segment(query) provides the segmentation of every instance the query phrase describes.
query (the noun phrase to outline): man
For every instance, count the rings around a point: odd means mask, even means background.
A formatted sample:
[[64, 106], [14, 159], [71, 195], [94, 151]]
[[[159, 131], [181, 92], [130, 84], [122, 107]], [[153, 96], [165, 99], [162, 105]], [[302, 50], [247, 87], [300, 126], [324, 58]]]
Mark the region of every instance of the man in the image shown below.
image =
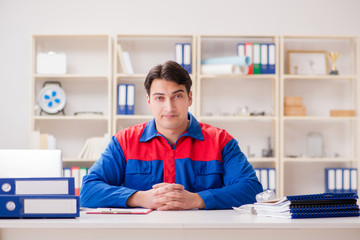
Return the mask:
[[146, 78], [144, 83], [147, 93], [147, 103], [155, 118], [151, 121], [124, 129], [113, 136], [109, 145], [98, 161], [93, 165], [89, 174], [84, 177], [80, 197], [82, 207], [142, 207], [160, 210], [203, 209], [226, 209], [254, 202], [256, 194], [262, 191], [262, 187], [258, 180], [252, 167], [245, 156], [241, 151], [236, 140], [225, 131], [197, 121], [187, 110], [192, 105], [191, 79], [188, 73], [177, 62], [169, 61], [151, 69]]

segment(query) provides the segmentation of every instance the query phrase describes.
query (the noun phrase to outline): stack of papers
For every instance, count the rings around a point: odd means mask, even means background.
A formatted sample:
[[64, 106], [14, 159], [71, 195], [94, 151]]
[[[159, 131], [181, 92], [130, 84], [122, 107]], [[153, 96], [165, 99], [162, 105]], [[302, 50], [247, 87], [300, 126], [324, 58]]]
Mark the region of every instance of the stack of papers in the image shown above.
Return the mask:
[[277, 217], [286, 218], [312, 218], [335, 217], [342, 217], [359, 216], [359, 207], [356, 203], [358, 197], [356, 193], [325, 193], [321, 194], [297, 195], [292, 196], [288, 196], [284, 198], [266, 202], [260, 202], [254, 203], [254, 208], [259, 216]]

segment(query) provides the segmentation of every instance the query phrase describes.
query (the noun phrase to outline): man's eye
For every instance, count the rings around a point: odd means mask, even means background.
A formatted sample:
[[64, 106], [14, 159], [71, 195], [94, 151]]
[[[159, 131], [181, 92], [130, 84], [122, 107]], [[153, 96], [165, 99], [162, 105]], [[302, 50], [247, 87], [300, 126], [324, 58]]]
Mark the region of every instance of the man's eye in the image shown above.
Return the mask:
[[156, 97], [155, 100], [157, 101], [161, 101], [165, 98], [161, 97]]
[[175, 98], [182, 98], [182, 95], [180, 94], [178, 95], [176, 95]]

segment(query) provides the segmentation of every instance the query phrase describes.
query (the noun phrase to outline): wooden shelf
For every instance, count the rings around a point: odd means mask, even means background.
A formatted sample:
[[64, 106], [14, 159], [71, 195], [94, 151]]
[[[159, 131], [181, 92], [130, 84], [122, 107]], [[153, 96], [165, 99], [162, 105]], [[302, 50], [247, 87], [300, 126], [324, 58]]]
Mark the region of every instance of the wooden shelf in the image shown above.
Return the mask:
[[301, 157], [297, 158], [283, 158], [283, 161], [286, 162], [349, 162], [356, 161], [356, 159], [352, 158], [318, 158], [314, 158]]
[[153, 116], [151, 115], [116, 115], [115, 118], [115, 120], [121, 120], [125, 119], [128, 120], [149, 120], [153, 119]]
[[283, 77], [286, 80], [353, 80], [357, 78], [356, 76], [350, 75], [343, 76], [341, 75], [298, 75], [288, 74], [284, 74]]
[[356, 121], [357, 119], [357, 117], [341, 117], [323, 116], [284, 116], [282, 119], [286, 121]]
[[61, 120], [72, 120], [79, 121], [88, 120], [95, 121], [93, 120], [100, 121], [105, 121], [109, 120], [109, 117], [105, 116], [62, 116], [56, 115], [58, 116], [36, 116], [35, 115], [34, 120], [44, 120], [48, 121], [48, 120], [52, 121], [52, 120], [56, 121]]
[[57, 78], [66, 79], [75, 79], [73, 78], [79, 79], [83, 79], [81, 78], [88, 79], [99, 79], [108, 80], [109, 78], [109, 76], [105, 75], [84, 74], [57, 74], [51, 75], [39, 74], [35, 74], [32, 76], [36, 79], [52, 79], [54, 78], [59, 79]]
[[224, 75], [206, 74], [201, 74], [199, 77], [199, 78], [204, 79], [268, 79], [275, 80], [277, 77], [277, 75], [273, 74], [256, 74], [248, 75], [230, 74]]
[[250, 158], [252, 157], [248, 158], [248, 161], [251, 162], [256, 162], [263, 163], [261, 162], [268, 163], [266, 162], [275, 163], [277, 162], [277, 158], [273, 157], [269, 158], [263, 157], [255, 158], [257, 157]]
[[80, 162], [85, 163], [92, 163], [98, 160], [99, 159], [89, 159], [73, 158], [63, 158], [63, 162], [66, 163], [82, 163]]
[[202, 121], [250, 121], [254, 120], [263, 121], [268, 121], [272, 120], [275, 121], [276, 119], [276, 117], [272, 116], [199, 116], [199, 119]]

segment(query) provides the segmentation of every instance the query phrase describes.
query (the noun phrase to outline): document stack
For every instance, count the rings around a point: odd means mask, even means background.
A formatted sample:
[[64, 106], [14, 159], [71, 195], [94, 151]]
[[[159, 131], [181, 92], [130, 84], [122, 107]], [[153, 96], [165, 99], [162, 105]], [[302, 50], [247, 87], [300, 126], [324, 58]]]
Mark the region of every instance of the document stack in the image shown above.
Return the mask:
[[79, 197], [74, 195], [75, 194], [74, 183], [74, 178], [0, 178], [0, 218], [68, 218], [79, 217], [79, 210], [80, 208]]
[[299, 195], [292, 196], [288, 196], [284, 198], [266, 202], [258, 202], [254, 204], [254, 208], [258, 216], [262, 216], [286, 218], [313, 218], [336, 217], [342, 217], [359, 216], [359, 206], [356, 204], [358, 196], [354, 193], [325, 193], [321, 194]]

